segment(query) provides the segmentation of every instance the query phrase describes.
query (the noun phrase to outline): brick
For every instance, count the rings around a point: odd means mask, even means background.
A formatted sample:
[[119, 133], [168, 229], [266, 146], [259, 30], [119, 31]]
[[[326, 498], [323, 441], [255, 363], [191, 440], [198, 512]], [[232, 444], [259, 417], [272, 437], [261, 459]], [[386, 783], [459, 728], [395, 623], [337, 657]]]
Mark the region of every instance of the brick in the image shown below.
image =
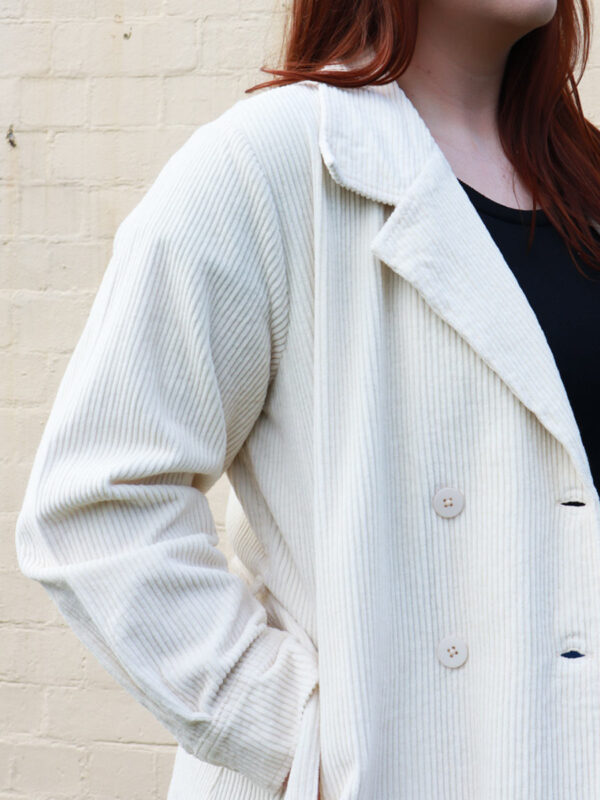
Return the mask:
[[[125, 186], [116, 186], [102, 187], [95, 190], [90, 198], [90, 215], [88, 229], [91, 236], [98, 241], [104, 241], [105, 249], [105, 269], [112, 254], [112, 245], [117, 229], [120, 224], [141, 199], [147, 190], [151, 180], [149, 177], [144, 186], [134, 188]], [[155, 173], [157, 168], [153, 167]]]
[[[47, 175], [47, 165], [50, 143], [46, 132], [24, 130], [19, 124], [12, 129], [16, 147], [6, 146], [0, 150], [0, 168], [2, 172], [2, 179], [8, 193], [12, 194], [12, 199], [5, 202], [13, 202], [17, 210], [19, 198], [19, 188], [35, 183], [45, 183]], [[13, 210], [10, 217], [16, 221], [11, 230], [1, 221], [2, 229], [13, 235], [20, 235], [23, 231], [16, 223], [18, 218]], [[5, 203], [0, 198], [0, 204]]]
[[230, 484], [227, 475], [223, 474], [215, 483], [207, 493], [206, 495], [212, 515], [215, 520], [218, 537], [218, 546], [229, 560], [232, 557], [233, 553], [226, 537], [224, 524], [226, 509], [230, 488]]
[[30, 471], [30, 464], [25, 461], [4, 462], [0, 476], [0, 506], [6, 511], [18, 512], [21, 505], [27, 482]]
[[14, 539], [14, 533], [18, 511], [8, 512], [4, 509], [0, 513], [0, 562], [5, 570], [18, 570]]
[[114, 8], [111, 4], [107, 4], [105, 0], [94, 0], [96, 12], [96, 17], [110, 16], [112, 18], [122, 18], [122, 19], [158, 16], [162, 14], [162, 0], [121, 0], [118, 4], [118, 13], [113, 13]]
[[0, 26], [0, 75], [11, 75], [20, 76], [41, 75], [47, 73], [50, 67], [51, 41], [51, 26], [50, 22], [25, 23], [20, 21], [14, 23], [9, 20], [4, 20]]
[[96, 78], [92, 81], [90, 103], [90, 118], [92, 126], [112, 126], [121, 129], [145, 125], [157, 125], [161, 123], [162, 94], [162, 83], [160, 78], [153, 76], [149, 77], [112, 77]]
[[[587, 69], [578, 87], [582, 105], [586, 117], [596, 126], [600, 126], [600, 65]], [[600, 53], [597, 61], [600, 61]]]
[[110, 745], [95, 745], [89, 757], [86, 787], [90, 792], [115, 800], [146, 800], [150, 797], [155, 797], [154, 788], [154, 754], [152, 750], [126, 745]]
[[47, 270], [50, 276], [52, 288], [59, 291], [84, 291], [88, 297], [95, 295], [110, 258], [112, 247], [112, 242], [100, 242], [95, 240], [83, 242], [60, 242], [47, 249]]
[[0, 683], [0, 707], [3, 711], [0, 715], [0, 753], [4, 748], [3, 739], [14, 734], [25, 733], [39, 736], [41, 727], [44, 699], [44, 688], [38, 686], [20, 685], [13, 683]]
[[93, 742], [98, 741], [143, 744], [175, 744], [174, 738], [150, 712], [138, 702], [124, 688], [106, 689], [75, 687], [70, 688], [54, 687], [48, 689], [46, 697], [46, 735], [55, 739]]
[[0, 0], [0, 18], [5, 19], [9, 18], [18, 19], [23, 17], [23, 0]]
[[168, 16], [189, 18], [190, 17], [196, 19], [200, 16], [204, 16], [216, 14], [228, 15], [230, 18], [240, 13], [242, 9], [242, 5], [246, 5], [249, 0], [229, 0], [225, 3], [221, 0], [202, 0], [201, 5], [192, 0], [166, 0], [165, 7], [165, 12]]
[[20, 572], [0, 572], [0, 622], [27, 623], [53, 623], [57, 621], [57, 612], [56, 607], [50, 600], [42, 585], [38, 582], [26, 577]]
[[14, 526], [12, 526], [5, 520], [12, 520], [12, 515], [4, 514], [2, 527], [0, 531], [0, 538], [2, 545], [1, 553], [3, 557], [2, 562], [1, 561], [3, 570], [0, 574], [0, 607], [5, 603], [4, 599], [7, 594], [2, 582], [5, 575], [12, 574], [19, 571], [14, 540]]
[[291, 6], [291, 2], [287, 2], [284, 0], [252, 0], [252, 4], [245, 5], [245, 9], [252, 12], [266, 16], [268, 18], [274, 15], [279, 15], [287, 13]]
[[112, 247], [112, 242], [84, 241], [48, 241], [37, 239], [10, 240], [4, 244], [0, 243], [0, 259], [7, 269], [0, 272], [0, 288], [14, 291], [22, 289], [37, 292], [44, 292], [50, 290], [61, 292], [83, 291], [87, 293], [95, 293], [109, 260]]
[[84, 22], [62, 22], [57, 24], [54, 32], [52, 60], [53, 73], [64, 75], [114, 76], [118, 75], [151, 76], [179, 73], [193, 70], [197, 62], [196, 32], [193, 21], [157, 18], [153, 20], [137, 20], [118, 22], [111, 20], [99, 20], [92, 23]]
[[82, 676], [82, 661], [85, 648], [70, 629], [54, 628], [31, 628], [11, 626], [2, 626], [1, 630], [2, 646], [0, 650], [0, 680], [25, 682], [40, 685], [73, 685], [80, 681]]
[[0, 374], [4, 377], [0, 383], [0, 404], [8, 405], [12, 403], [25, 406], [39, 405], [45, 401], [48, 395], [49, 377], [46, 356], [42, 353], [30, 353], [18, 354], [11, 351], [0, 351]]
[[95, 131], [83, 136], [80, 132], [62, 132], [56, 134], [51, 154], [50, 175], [54, 181], [78, 181], [90, 184], [124, 182], [129, 184], [142, 181], [146, 190], [169, 158], [192, 133], [183, 128], [172, 131], [161, 129], [149, 129], [137, 131]]
[[[2, 212], [0, 215], [0, 237], [7, 239], [16, 236], [20, 227], [17, 223], [18, 217], [19, 191], [15, 180], [11, 181], [10, 176], [16, 173], [12, 163], [8, 164], [6, 162], [11, 160], [5, 152], [3, 159], [0, 159], [0, 168], [4, 167], [4, 174], [7, 175], [7, 180], [0, 184], [0, 208]], [[15, 163], [17, 159], [11, 159]]]
[[86, 106], [87, 80], [78, 78], [59, 78], [51, 76], [36, 78], [26, 78], [21, 81], [20, 89], [21, 93], [21, 124], [25, 126], [53, 127], [74, 126], [80, 126], [84, 124], [86, 117]]
[[231, 79], [220, 76], [204, 76], [200, 79], [195, 75], [181, 75], [164, 78], [164, 119], [166, 125], [178, 125], [182, 124], [197, 127], [215, 118], [232, 106], [240, 97], [240, 93]]
[[[12, 77], [6, 77], [0, 78], [0, 97], [2, 97], [2, 103], [5, 126], [7, 129], [9, 124], [13, 124], [16, 128], [20, 123], [20, 91], [19, 87], [20, 81], [19, 77], [16, 76]], [[6, 0], [12, 5], [18, 8], [17, 3], [12, 0]], [[1, 17], [2, 0], [0, 0], [0, 19]]]
[[199, 35], [199, 44], [202, 64], [210, 65], [210, 69], [213, 74], [247, 70], [249, 64], [262, 62], [269, 37], [268, 29], [259, 18], [245, 19], [235, 18], [231, 20], [228, 16], [227, 25], [221, 16], [209, 16], [198, 21]]
[[[48, 357], [48, 394], [49, 404], [48, 411], [50, 411], [50, 407], [55, 398], [61, 381], [72, 354], [70, 351], [63, 354], [56, 354], [50, 353]], [[85, 321], [84, 319], [82, 322], [82, 330]]]
[[87, 0], [85, 3], [80, 0], [26, 0], [24, 10], [24, 18], [44, 20], [54, 20], [78, 18], [94, 18], [96, 9], [92, 0]]
[[155, 778], [156, 796], [162, 800], [168, 796], [168, 790], [172, 775], [177, 747], [178, 746], [174, 745], [171, 747], [162, 748], [155, 753]]
[[14, 763], [16, 751], [15, 747], [5, 744], [0, 747], [0, 789], [5, 790], [9, 789], [11, 785], [13, 776]]
[[11, 321], [12, 313], [11, 300], [8, 294], [0, 294], [0, 347], [8, 347], [12, 340], [12, 326]]
[[[0, 407], [0, 440], [3, 444], [4, 456], [11, 460], [18, 456], [21, 444], [18, 435], [17, 430], [21, 427], [22, 419], [18, 409], [10, 407]], [[0, 559], [0, 565], [2, 564]]]
[[58, 237], [76, 238], [82, 234], [84, 220], [84, 212], [87, 202], [88, 191], [77, 186], [50, 185], [26, 186], [20, 190], [19, 224], [21, 235], [48, 235]]
[[84, 668], [83, 666], [84, 681], [83, 686], [89, 691], [105, 689], [125, 691], [116, 680], [104, 667], [91, 652], [86, 652], [84, 659]]
[[68, 292], [48, 291], [42, 293], [22, 290], [15, 293], [12, 300], [13, 323], [15, 335], [15, 345], [24, 352], [43, 348], [48, 353], [71, 353], [82, 332], [92, 304], [95, 292]]
[[52, 792], [54, 797], [79, 791], [82, 785], [83, 765], [83, 753], [76, 747], [63, 744], [50, 744], [40, 743], [31, 744], [19, 744], [14, 760], [12, 783], [11, 787], [18, 791], [31, 792]]

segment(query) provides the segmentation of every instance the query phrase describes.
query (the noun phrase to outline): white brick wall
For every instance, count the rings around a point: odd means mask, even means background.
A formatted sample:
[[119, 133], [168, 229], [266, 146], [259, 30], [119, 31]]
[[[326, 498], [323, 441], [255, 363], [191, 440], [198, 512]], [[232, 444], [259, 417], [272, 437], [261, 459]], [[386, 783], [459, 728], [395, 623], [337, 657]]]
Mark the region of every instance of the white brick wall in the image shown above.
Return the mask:
[[[14, 526], [35, 450], [68, 358], [82, 329], [108, 260], [116, 227], [143, 194], [169, 156], [203, 123], [229, 107], [251, 85], [270, 78], [257, 68], [263, 63], [277, 65], [285, 0], [0, 0], [0, 276], [0, 440], [2, 444], [0, 494], [0, 800], [158, 800], [165, 798], [176, 744], [170, 734], [118, 685], [76, 638], [40, 585], [20, 575], [14, 552]], [[591, 62], [580, 87], [588, 116], [600, 124], [600, 36], [596, 36]], [[221, 534], [228, 484], [223, 477], [208, 495]], [[17, 148], [4, 139], [12, 125]]]

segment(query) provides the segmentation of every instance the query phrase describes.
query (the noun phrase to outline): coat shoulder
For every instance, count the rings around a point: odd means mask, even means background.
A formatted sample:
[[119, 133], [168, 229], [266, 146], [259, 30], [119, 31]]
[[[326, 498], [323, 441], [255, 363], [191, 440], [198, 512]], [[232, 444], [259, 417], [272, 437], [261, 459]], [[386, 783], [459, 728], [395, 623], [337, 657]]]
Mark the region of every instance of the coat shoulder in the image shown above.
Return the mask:
[[216, 120], [217, 124], [231, 125], [241, 131], [258, 161], [275, 194], [282, 199], [291, 188], [297, 193], [312, 171], [311, 165], [320, 157], [319, 144], [320, 109], [318, 83], [311, 81], [301, 81], [296, 83], [268, 88], [240, 99]]
[[319, 115], [319, 100], [318, 83], [307, 80], [285, 85], [271, 87], [243, 97], [220, 116], [236, 125], [244, 131], [254, 150], [258, 153], [267, 153], [269, 147], [278, 144], [277, 150], [293, 148], [299, 142], [298, 133], [310, 134], [318, 141]]

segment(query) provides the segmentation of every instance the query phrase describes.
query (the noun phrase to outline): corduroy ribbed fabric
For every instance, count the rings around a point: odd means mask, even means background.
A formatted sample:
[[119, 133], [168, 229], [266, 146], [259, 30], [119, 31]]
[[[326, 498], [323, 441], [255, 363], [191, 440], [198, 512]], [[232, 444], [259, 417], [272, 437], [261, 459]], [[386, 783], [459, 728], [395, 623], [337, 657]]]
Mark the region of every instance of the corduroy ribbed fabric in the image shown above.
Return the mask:
[[[417, 111], [396, 83], [350, 90], [306, 81], [247, 96], [190, 136], [116, 232], [112, 257], [57, 393], [34, 463], [15, 531], [20, 568], [48, 590], [74, 631], [110, 672], [175, 735], [180, 744], [167, 800], [482, 800], [600, 799], [600, 504], [576, 423], [547, 341], [519, 285]], [[237, 558], [228, 570], [204, 493], [225, 471], [233, 485], [226, 525]], [[433, 497], [444, 486], [462, 494], [465, 508], [452, 518], [441, 515]], [[459, 668], [440, 657], [440, 643], [455, 636], [469, 652]]]

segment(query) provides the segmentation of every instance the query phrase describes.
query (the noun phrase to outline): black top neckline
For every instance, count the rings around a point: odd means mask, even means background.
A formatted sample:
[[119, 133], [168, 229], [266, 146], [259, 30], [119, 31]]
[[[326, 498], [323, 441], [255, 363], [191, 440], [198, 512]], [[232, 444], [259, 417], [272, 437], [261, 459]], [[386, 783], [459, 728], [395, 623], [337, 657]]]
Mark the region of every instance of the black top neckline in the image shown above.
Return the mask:
[[[532, 209], [524, 210], [503, 205], [481, 193], [474, 188], [459, 179], [458, 180], [473, 204], [480, 212], [503, 220], [512, 223], [529, 225], [534, 213]], [[536, 225], [550, 225], [551, 221], [542, 209], [538, 208], [536, 211]]]

